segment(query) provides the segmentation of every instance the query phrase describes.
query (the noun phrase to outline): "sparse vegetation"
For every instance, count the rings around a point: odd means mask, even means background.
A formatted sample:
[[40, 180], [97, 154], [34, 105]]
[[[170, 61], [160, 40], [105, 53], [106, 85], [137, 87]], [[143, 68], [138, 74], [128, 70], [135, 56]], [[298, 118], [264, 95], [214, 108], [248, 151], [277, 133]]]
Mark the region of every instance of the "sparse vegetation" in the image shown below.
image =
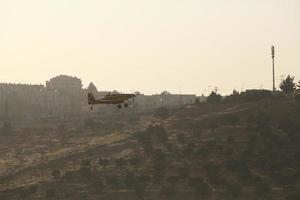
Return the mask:
[[[139, 128], [132, 129], [132, 122], [128, 122], [127, 131], [117, 127], [118, 132], [101, 132], [99, 126], [100, 122], [95, 120], [95, 127], [82, 123], [84, 133], [68, 134], [67, 140], [60, 140], [68, 131], [57, 131], [58, 126], [54, 126], [54, 136], [47, 132], [48, 136], [47, 143], [43, 143], [43, 135], [35, 133], [33, 129], [27, 129], [29, 134], [22, 138], [14, 138], [20, 144], [12, 154], [14, 159], [23, 159], [26, 167], [19, 169], [20, 173], [12, 173], [8, 179], [17, 184], [17, 180], [22, 179], [26, 181], [22, 174], [22, 169], [34, 180], [39, 180], [37, 174], [42, 173], [45, 178], [44, 182], [36, 182], [38, 189], [32, 190], [28, 187], [16, 188], [11, 191], [7, 189], [0, 197], [4, 199], [63, 199], [87, 199], [91, 198], [102, 199], [125, 199], [178, 199], [184, 196], [189, 199], [295, 199], [299, 197], [299, 157], [300, 104], [290, 97], [285, 99], [266, 99], [238, 104], [236, 102], [222, 101], [216, 104], [206, 103], [186, 109], [182, 108], [175, 111], [165, 118], [158, 117], [150, 118], [154, 122], [143, 121], [143, 116], [137, 119], [142, 121], [133, 124]], [[33, 148], [40, 148], [35, 152], [45, 152], [41, 155], [32, 154], [30, 159], [35, 159], [35, 167], [27, 166], [29, 156]], [[30, 138], [30, 142], [25, 147], [26, 137]], [[7, 140], [14, 137], [14, 133], [9, 137], [2, 137]], [[234, 99], [243, 94], [236, 94]], [[65, 123], [65, 128], [72, 125]], [[180, 112], [185, 112], [184, 118]]]
[[290, 94], [294, 93], [294, 92], [296, 89], [296, 83], [294, 83], [294, 77], [290, 75], [288, 75], [280, 84], [280, 86], [279, 86], [282, 91], [286, 94], [290, 95]]
[[213, 90], [207, 98], [207, 102], [210, 103], [219, 103], [222, 99], [221, 95], [216, 93], [215, 90], [214, 92]]

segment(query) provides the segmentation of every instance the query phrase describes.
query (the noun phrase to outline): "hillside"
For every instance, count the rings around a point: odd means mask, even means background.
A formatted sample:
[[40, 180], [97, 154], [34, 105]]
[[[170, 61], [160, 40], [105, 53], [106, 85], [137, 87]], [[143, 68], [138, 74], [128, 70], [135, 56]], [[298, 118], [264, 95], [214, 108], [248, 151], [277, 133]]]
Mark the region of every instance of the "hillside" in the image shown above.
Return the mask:
[[193, 105], [174, 110], [163, 110], [155, 113], [138, 116], [123, 113], [122, 117], [109, 119], [87, 118], [83, 121], [69, 122], [77, 128], [67, 129], [72, 126], [65, 122], [65, 125], [55, 124], [58, 129], [52, 130], [53, 124], [29, 129], [24, 128], [14, 134], [2, 136], [0, 154], [0, 199], [86, 199], [90, 200], [107, 199], [229, 199], [300, 199], [299, 187], [300, 169], [300, 139], [299, 135], [300, 125], [300, 104], [290, 100], [282, 100], [267, 99], [259, 101], [244, 103], [222, 103]]

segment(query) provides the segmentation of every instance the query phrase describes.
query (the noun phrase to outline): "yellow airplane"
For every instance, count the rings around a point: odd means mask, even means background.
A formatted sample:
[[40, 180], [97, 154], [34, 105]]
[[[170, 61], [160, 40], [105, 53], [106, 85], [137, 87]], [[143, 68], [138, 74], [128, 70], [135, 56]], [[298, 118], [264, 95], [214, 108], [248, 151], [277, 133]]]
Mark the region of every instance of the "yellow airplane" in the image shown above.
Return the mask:
[[124, 107], [126, 108], [128, 107], [128, 103], [124, 102], [131, 98], [134, 100], [134, 96], [135, 98], [138, 94], [139, 93], [132, 94], [128, 94], [112, 93], [110, 92], [106, 94], [105, 97], [98, 99], [95, 98], [92, 92], [87, 94], [88, 100], [88, 104], [91, 105], [91, 109], [93, 109], [93, 105], [100, 104], [117, 104], [117, 106], [119, 109], [122, 108], [122, 103], [124, 103]]

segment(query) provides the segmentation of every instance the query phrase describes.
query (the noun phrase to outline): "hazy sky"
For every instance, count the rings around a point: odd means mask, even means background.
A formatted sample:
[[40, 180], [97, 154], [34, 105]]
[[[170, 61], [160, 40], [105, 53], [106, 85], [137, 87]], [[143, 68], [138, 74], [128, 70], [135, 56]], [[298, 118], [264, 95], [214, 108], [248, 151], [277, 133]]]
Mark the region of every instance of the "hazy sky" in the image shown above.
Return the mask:
[[276, 78], [278, 82], [282, 74], [293, 74], [300, 80], [300, 0], [116, 0], [0, 0], [0, 82], [31, 83], [44, 83], [53, 76], [61, 74], [76, 76], [81, 78], [85, 87], [91, 81], [101, 90], [108, 90], [115, 89], [125, 92], [138, 90], [144, 93], [157, 93], [163, 90], [167, 90], [173, 93], [179, 93], [180, 87], [183, 93], [193, 93], [200, 94], [217, 85], [222, 93], [230, 93], [233, 89], [250, 88], [271, 88], [272, 81], [271, 68], [270, 46], [274, 44], [276, 48]]

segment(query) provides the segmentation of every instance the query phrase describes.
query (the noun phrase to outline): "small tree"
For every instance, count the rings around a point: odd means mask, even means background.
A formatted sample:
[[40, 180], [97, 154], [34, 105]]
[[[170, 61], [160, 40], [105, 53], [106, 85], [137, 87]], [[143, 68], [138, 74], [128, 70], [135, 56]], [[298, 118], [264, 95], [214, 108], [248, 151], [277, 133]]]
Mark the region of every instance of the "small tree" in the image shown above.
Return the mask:
[[297, 94], [295, 97], [296, 102], [300, 102], [300, 94]]
[[121, 169], [123, 169], [127, 164], [127, 160], [123, 158], [120, 158], [115, 161], [117, 166]]
[[285, 198], [285, 200], [299, 200], [300, 198], [300, 192], [298, 191], [291, 191], [290, 193], [289, 191]]
[[22, 200], [28, 199], [29, 196], [37, 192], [37, 186], [35, 185], [33, 185], [27, 188], [22, 187], [18, 190], [19, 196]]
[[144, 199], [145, 194], [146, 190], [146, 185], [142, 183], [136, 183], [134, 187], [134, 188], [136, 195], [137, 199], [140, 200]]
[[106, 177], [106, 184], [110, 186], [112, 189], [116, 189], [118, 188], [120, 183], [119, 184], [119, 180], [117, 176], [115, 176], [111, 175], [111, 176]]
[[260, 113], [256, 115], [255, 124], [257, 129], [261, 131], [264, 130], [270, 125], [271, 121], [270, 115], [269, 117], [266, 113], [260, 112], [262, 113]]
[[241, 199], [242, 193], [243, 195], [243, 190], [242, 186], [238, 183], [234, 183], [230, 184], [227, 184], [225, 189], [226, 195], [226, 197], [229, 199]]
[[173, 186], [168, 184], [163, 186], [162, 187], [160, 192], [162, 196], [163, 196], [168, 200], [173, 199], [171, 198], [175, 195], [176, 191], [176, 188]]
[[46, 199], [53, 199], [54, 198], [56, 194], [56, 190], [52, 188], [50, 188], [46, 190], [45, 195]]
[[136, 156], [133, 157], [129, 159], [129, 163], [135, 167], [137, 168], [141, 163], [142, 165], [142, 161], [140, 157], [136, 155]]
[[202, 145], [201, 147], [198, 147], [197, 151], [196, 149], [196, 153], [201, 159], [205, 159], [210, 155], [211, 151], [210, 148], [206, 145]]
[[131, 172], [130, 172], [126, 174], [124, 182], [125, 186], [130, 189], [136, 184], [136, 180], [135, 175]]
[[183, 166], [185, 167], [181, 167], [177, 169], [178, 177], [180, 177], [182, 179], [186, 179], [190, 177], [191, 170], [190, 170], [189, 166]]
[[81, 167], [90, 167], [91, 166], [91, 162], [89, 160], [85, 160], [85, 159], [81, 161]]
[[201, 98], [197, 97], [194, 102], [194, 104], [199, 105], [200, 103], [200, 99]]
[[166, 156], [164, 152], [159, 149], [157, 151], [156, 149], [154, 153], [153, 154], [153, 173], [154, 181], [156, 184], [160, 184], [162, 182], [166, 172]]
[[166, 143], [168, 140], [168, 135], [164, 127], [160, 125], [151, 125], [144, 131], [144, 135], [145, 134], [150, 136], [152, 141], [155, 143], [157, 143], [166, 144]]
[[100, 165], [105, 169], [106, 169], [106, 167], [109, 163], [109, 159], [105, 158], [99, 158], [98, 163]]
[[193, 142], [189, 142], [188, 144], [184, 146], [183, 150], [183, 154], [186, 156], [192, 155], [194, 153], [195, 149], [195, 144]]
[[151, 180], [151, 176], [145, 174], [141, 174], [143, 175], [139, 175], [137, 178], [137, 181], [140, 183], [147, 185]]
[[2, 127], [2, 130], [3, 134], [8, 135], [10, 133], [11, 133], [12, 130], [10, 121], [5, 121]]
[[181, 144], [185, 144], [186, 138], [185, 134], [184, 133], [180, 133], [177, 135], [177, 139], [180, 143]]
[[222, 166], [218, 164], [216, 164], [212, 162], [208, 162], [204, 164], [203, 169], [203, 170], [206, 174], [207, 178], [211, 184], [221, 184], [219, 183], [223, 182], [222, 175]]
[[228, 144], [231, 145], [229, 144], [234, 144], [236, 140], [236, 138], [232, 136], [228, 136], [226, 139]]
[[153, 141], [151, 135], [146, 131], [142, 131], [138, 136], [138, 140], [141, 145], [142, 145], [144, 150], [146, 154], [151, 154], [153, 150]]
[[81, 163], [79, 172], [82, 176], [86, 178], [90, 178], [91, 176], [91, 171], [92, 173], [91, 168], [91, 164], [89, 160], [82, 160]]
[[79, 171], [80, 175], [88, 179], [91, 178], [91, 174], [92, 174], [91, 168], [87, 167], [81, 167]]
[[170, 176], [166, 178], [166, 182], [172, 186], [175, 187], [173, 186], [177, 186], [176, 185], [179, 181], [179, 180], [178, 176]]
[[218, 124], [216, 120], [211, 119], [208, 123], [207, 125], [210, 130], [214, 131], [218, 126]]
[[166, 107], [159, 107], [161, 108], [157, 108], [155, 112], [155, 115], [158, 117], [163, 118], [167, 118], [169, 116], [170, 112]]
[[218, 103], [222, 100], [222, 96], [219, 94], [218, 94], [214, 91], [213, 90], [207, 98], [207, 102], [210, 103]]
[[296, 83], [294, 83], [294, 77], [289, 75], [280, 83], [280, 86], [279, 86], [282, 91], [286, 94], [290, 95], [290, 94], [294, 93], [294, 92], [296, 89]]
[[153, 181], [154, 185], [160, 185], [163, 181], [165, 176], [166, 170], [166, 166], [164, 162], [162, 163], [158, 163], [154, 164], [153, 169]]
[[58, 180], [61, 176], [61, 171], [57, 169], [53, 170], [51, 174], [55, 180]]
[[62, 178], [65, 180], [70, 181], [74, 180], [77, 176], [78, 178], [77, 173], [76, 171], [65, 171]]
[[60, 134], [64, 134], [65, 133], [67, 129], [65, 124], [63, 123], [61, 124], [59, 124], [57, 129]]
[[158, 164], [158, 165], [162, 163], [165, 163], [166, 159], [166, 154], [160, 149], [156, 149], [153, 154], [153, 160], [154, 164]]
[[236, 90], [233, 90], [232, 95], [234, 96], [238, 96], [239, 94], [240, 93]]
[[204, 179], [200, 177], [196, 177], [189, 180], [189, 186], [191, 186], [194, 190], [196, 198], [206, 199], [207, 198], [211, 195], [212, 191], [212, 190], [209, 184], [203, 180]]
[[102, 179], [95, 179], [97, 180], [93, 180], [92, 185], [94, 188], [98, 193], [102, 192], [104, 188], [104, 184]]
[[258, 198], [265, 198], [270, 194], [271, 190], [271, 188], [269, 184], [265, 182], [259, 182], [259, 184], [258, 182], [256, 186], [255, 184], [254, 193], [255, 197]]
[[85, 127], [90, 129], [93, 130], [96, 128], [97, 124], [94, 119], [90, 118], [89, 118], [85, 120], [84, 125]]

